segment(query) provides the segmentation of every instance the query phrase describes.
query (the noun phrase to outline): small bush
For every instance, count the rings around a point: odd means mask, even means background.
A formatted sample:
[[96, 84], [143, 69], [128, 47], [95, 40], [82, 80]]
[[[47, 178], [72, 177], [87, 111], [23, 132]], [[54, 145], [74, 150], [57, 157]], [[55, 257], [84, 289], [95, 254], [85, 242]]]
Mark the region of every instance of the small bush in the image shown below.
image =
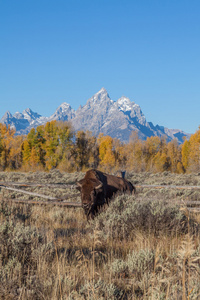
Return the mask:
[[21, 289], [23, 286], [24, 295], [26, 295], [27, 299], [39, 299], [36, 293], [40, 290], [44, 290], [44, 283], [35, 275], [39, 261], [42, 259], [50, 263], [55, 255], [54, 245], [52, 243], [48, 243], [45, 235], [41, 233], [33, 226], [25, 226], [22, 222], [16, 221], [15, 215], [13, 215], [5, 205], [1, 212], [6, 218], [1, 222], [0, 227], [0, 299], [17, 299], [21, 293]]
[[154, 259], [155, 255], [154, 251], [146, 249], [142, 249], [139, 251], [133, 251], [128, 253], [126, 260], [120, 260], [118, 259], [114, 260], [111, 266], [112, 272], [116, 275], [122, 275], [126, 277], [134, 276], [138, 278], [138, 280], [141, 280], [144, 275], [147, 271], [151, 272], [153, 271], [154, 263]]
[[102, 300], [107, 299], [117, 299], [115, 300], [122, 299], [127, 299], [125, 298], [124, 297], [124, 291], [119, 288], [112, 283], [108, 283], [101, 279], [97, 280], [99, 281], [90, 282], [86, 282], [81, 288], [79, 294], [85, 297], [83, 299], [91, 300], [96, 299]]
[[[179, 206], [163, 201], [153, 199], [145, 200], [140, 199], [136, 201], [133, 196], [125, 195], [120, 195], [111, 203], [107, 210], [100, 214], [94, 221], [98, 224], [95, 225], [102, 230], [105, 237], [124, 238], [130, 238], [131, 232], [135, 230], [139, 230], [148, 233], [152, 233], [156, 235], [164, 234], [171, 235], [186, 233], [188, 232], [188, 220], [186, 216], [180, 210]], [[198, 231], [199, 227], [191, 220], [190, 221], [189, 228], [194, 231]]]

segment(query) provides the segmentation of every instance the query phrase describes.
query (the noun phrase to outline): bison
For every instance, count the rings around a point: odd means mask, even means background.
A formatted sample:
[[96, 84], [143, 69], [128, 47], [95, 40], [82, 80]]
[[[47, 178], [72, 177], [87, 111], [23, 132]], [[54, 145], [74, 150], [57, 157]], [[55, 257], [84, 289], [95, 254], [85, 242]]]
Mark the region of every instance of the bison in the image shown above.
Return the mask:
[[117, 192], [127, 192], [132, 194], [133, 190], [135, 193], [135, 188], [132, 183], [128, 181], [124, 178], [107, 174], [95, 169], [90, 169], [92, 170], [87, 171], [84, 178], [77, 182], [78, 189], [81, 193], [82, 206], [88, 219], [89, 217], [94, 218], [94, 216], [98, 211], [100, 207], [106, 203], [108, 204], [109, 199], [113, 197]]

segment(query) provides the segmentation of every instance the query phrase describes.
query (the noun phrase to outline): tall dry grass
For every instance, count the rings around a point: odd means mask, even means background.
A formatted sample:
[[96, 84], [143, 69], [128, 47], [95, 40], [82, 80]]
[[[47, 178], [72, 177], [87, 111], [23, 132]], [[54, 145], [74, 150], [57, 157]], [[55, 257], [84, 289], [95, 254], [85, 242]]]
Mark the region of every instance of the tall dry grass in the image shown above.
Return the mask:
[[[81, 208], [62, 208], [54, 206], [42, 206], [18, 205], [9, 201], [8, 191], [1, 195], [4, 201], [0, 201], [0, 299], [128, 299], [200, 299], [200, 243], [199, 220], [191, 215], [181, 211], [174, 200], [174, 195], [164, 191], [145, 192], [139, 190], [136, 196], [119, 195], [92, 221], [88, 223]], [[22, 181], [34, 181], [58, 183], [73, 183], [84, 174], [77, 173], [72, 176], [55, 171], [48, 173], [32, 173], [24, 174], [16, 173], [8, 174], [9, 180]], [[43, 193], [61, 196], [75, 191], [61, 189], [56, 190], [44, 188]], [[156, 177], [148, 175], [146, 181], [156, 181]], [[138, 176], [138, 180], [145, 182], [144, 174]], [[22, 196], [11, 193], [13, 199]], [[8, 180], [5, 173], [0, 173], [5, 176], [1, 179]], [[185, 195], [181, 194], [175, 197], [179, 199]], [[81, 199], [77, 192], [77, 201]], [[178, 174], [176, 180], [181, 181]], [[168, 181], [172, 180], [168, 177]]]

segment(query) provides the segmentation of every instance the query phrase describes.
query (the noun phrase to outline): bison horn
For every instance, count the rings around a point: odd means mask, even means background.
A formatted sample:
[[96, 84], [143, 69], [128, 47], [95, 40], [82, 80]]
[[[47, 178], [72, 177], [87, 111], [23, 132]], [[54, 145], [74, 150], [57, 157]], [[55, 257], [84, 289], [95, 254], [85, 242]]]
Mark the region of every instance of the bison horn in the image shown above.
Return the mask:
[[78, 181], [75, 183], [80, 187], [82, 187], [82, 184]]
[[99, 185], [94, 188], [97, 190], [101, 188], [102, 188], [103, 184], [104, 183], [100, 183]]

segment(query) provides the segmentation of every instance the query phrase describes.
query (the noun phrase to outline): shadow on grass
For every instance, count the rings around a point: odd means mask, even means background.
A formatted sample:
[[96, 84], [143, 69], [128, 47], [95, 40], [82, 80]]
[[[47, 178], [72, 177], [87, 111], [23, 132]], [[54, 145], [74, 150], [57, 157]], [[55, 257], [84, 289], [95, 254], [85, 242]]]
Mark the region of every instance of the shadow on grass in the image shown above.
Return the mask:
[[86, 235], [88, 231], [89, 230], [87, 230], [83, 228], [79, 229], [81, 228], [77, 228], [71, 227], [73, 228], [62, 229], [64, 228], [58, 228], [54, 229], [54, 238], [56, 239], [60, 237], [72, 237], [76, 234]]

